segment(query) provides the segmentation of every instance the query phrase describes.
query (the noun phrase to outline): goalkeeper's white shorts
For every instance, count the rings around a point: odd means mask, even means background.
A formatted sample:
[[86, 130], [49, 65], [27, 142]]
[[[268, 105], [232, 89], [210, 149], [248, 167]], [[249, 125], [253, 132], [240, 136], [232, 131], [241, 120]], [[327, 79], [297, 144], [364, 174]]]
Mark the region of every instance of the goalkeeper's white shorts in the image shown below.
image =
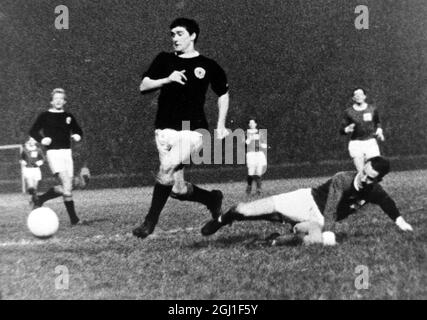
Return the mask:
[[309, 221], [318, 223], [322, 228], [324, 225], [324, 218], [319, 209], [313, 197], [311, 192], [311, 188], [304, 188], [291, 192], [279, 194], [272, 197], [274, 203], [275, 211], [283, 215], [286, 221], [291, 221], [296, 223]]

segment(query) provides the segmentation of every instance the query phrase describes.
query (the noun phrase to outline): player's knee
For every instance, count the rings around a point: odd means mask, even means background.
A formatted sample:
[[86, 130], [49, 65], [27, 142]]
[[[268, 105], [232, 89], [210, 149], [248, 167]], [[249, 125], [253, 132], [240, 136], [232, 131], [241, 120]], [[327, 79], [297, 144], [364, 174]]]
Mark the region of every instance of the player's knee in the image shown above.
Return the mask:
[[174, 173], [181, 168], [180, 164], [177, 164], [173, 162], [169, 162], [165, 163], [162, 163], [158, 172], [156, 180], [160, 183], [166, 185], [173, 185], [175, 181], [174, 177]]
[[245, 203], [240, 202], [240, 203], [237, 204], [235, 208], [235, 211], [242, 214], [245, 214], [246, 209], [245, 211], [246, 206]]
[[175, 184], [173, 186], [171, 196], [177, 198], [184, 195], [191, 194], [193, 189], [192, 184], [184, 181], [185, 182], [176, 183], [175, 181]]
[[63, 194], [63, 200], [66, 201], [72, 201], [73, 199], [72, 194]]
[[72, 195], [72, 190], [70, 188], [66, 188], [65, 190], [64, 188], [62, 195], [65, 197], [71, 197]]
[[295, 225], [293, 229], [295, 234], [296, 233], [307, 234], [311, 234], [319, 232], [321, 233], [322, 226], [318, 223], [317, 222], [305, 221], [306, 222], [302, 222]]
[[173, 174], [172, 172], [168, 172], [161, 169], [158, 173], [156, 177], [156, 181], [161, 184], [164, 185], [173, 185], [174, 183], [174, 179]]
[[317, 233], [316, 233], [305, 235], [303, 238], [303, 243], [306, 245], [319, 244], [323, 244], [323, 240], [321, 232]]
[[57, 185], [53, 187], [55, 192], [58, 194], [59, 194], [63, 195], [64, 193], [64, 189], [61, 185]]

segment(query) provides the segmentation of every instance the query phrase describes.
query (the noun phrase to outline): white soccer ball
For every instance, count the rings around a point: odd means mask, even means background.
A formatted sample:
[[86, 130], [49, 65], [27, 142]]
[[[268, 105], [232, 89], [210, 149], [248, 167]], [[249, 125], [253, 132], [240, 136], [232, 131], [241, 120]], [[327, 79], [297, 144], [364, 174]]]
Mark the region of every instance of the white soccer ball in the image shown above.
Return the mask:
[[51, 209], [47, 207], [39, 207], [41, 208], [34, 209], [29, 215], [27, 219], [27, 225], [32, 234], [37, 237], [41, 238], [45, 238], [50, 237], [56, 233], [59, 227], [59, 220], [55, 212]]
[[336, 240], [335, 235], [334, 233], [330, 231], [322, 232], [323, 244], [328, 246], [332, 246], [336, 245]]

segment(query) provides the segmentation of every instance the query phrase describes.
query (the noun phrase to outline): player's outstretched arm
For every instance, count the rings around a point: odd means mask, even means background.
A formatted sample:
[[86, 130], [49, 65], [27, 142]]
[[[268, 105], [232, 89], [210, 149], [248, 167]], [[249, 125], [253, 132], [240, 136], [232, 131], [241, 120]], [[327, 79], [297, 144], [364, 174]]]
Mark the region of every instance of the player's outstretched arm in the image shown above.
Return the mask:
[[368, 200], [373, 203], [379, 205], [384, 212], [386, 214], [390, 217], [401, 230], [406, 231], [413, 231], [412, 226], [405, 221], [401, 215], [397, 207], [395, 202], [388, 194], [380, 185], [376, 185], [372, 191]]
[[219, 107], [218, 114], [217, 131], [217, 135], [218, 139], [222, 139], [226, 137], [229, 133], [225, 126], [226, 118], [228, 112], [229, 104], [229, 96], [228, 92], [219, 97], [218, 100], [218, 109]]

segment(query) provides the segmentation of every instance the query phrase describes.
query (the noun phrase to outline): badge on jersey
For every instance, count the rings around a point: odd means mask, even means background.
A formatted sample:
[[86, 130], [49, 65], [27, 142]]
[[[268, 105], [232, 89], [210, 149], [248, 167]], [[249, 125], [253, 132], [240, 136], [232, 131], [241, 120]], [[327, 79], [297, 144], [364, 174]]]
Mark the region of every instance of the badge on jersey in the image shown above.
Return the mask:
[[69, 124], [70, 124], [72, 120], [71, 117], [67, 117], [66, 119], [66, 123]]
[[38, 151], [31, 151], [30, 156], [33, 158], [37, 158], [38, 156]]
[[363, 119], [365, 122], [372, 121], [372, 113], [364, 113], [363, 115]]
[[205, 69], [201, 67], [198, 67], [194, 69], [194, 73], [197, 78], [199, 79], [203, 79], [205, 77], [206, 71]]

